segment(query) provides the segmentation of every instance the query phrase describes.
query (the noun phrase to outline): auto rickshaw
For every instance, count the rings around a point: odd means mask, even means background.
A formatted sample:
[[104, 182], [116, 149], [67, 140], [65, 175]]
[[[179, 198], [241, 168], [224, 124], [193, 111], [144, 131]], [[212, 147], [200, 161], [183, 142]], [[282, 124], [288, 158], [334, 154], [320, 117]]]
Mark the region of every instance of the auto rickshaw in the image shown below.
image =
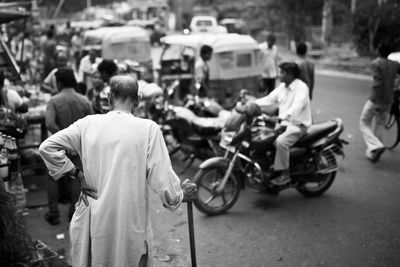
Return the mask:
[[213, 49], [213, 55], [209, 63], [210, 71], [210, 87], [208, 95], [216, 100], [226, 108], [230, 108], [238, 98], [241, 89], [247, 89], [253, 96], [259, 96], [260, 78], [260, 68], [257, 60], [259, 51], [258, 43], [249, 35], [229, 34], [192, 34], [188, 35], [175, 35], [167, 36], [161, 39], [163, 50], [160, 57], [159, 81], [162, 87], [165, 88], [174, 81], [179, 80], [180, 84], [180, 98], [184, 97], [188, 92], [192, 91], [194, 76], [194, 65], [199, 56], [201, 45], [210, 45]]
[[152, 82], [154, 80], [153, 73], [153, 65], [152, 61], [150, 40], [148, 32], [143, 28], [135, 26], [122, 26], [120, 27], [104, 27], [93, 30], [86, 31], [84, 34], [83, 45], [83, 53], [86, 54], [90, 49], [94, 49], [98, 51], [98, 56], [104, 59], [113, 59], [119, 62], [127, 61], [136, 61], [139, 65], [139, 75], [138, 79], [142, 79], [148, 82]]

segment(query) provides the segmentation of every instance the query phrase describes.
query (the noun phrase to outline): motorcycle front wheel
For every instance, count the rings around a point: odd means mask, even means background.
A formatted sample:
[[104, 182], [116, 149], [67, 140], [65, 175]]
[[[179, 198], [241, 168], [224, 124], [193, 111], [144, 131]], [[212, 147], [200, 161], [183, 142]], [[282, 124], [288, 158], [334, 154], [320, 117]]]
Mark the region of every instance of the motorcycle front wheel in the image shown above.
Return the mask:
[[240, 184], [236, 178], [232, 173], [229, 177], [225, 186], [221, 192], [216, 191], [221, 182], [226, 172], [226, 168], [219, 166], [209, 168], [199, 170], [196, 174], [193, 182], [197, 184], [198, 194], [197, 198], [194, 202], [194, 204], [198, 210], [207, 215], [212, 216], [222, 214], [228, 210], [234, 205], [238, 198], [240, 193]]
[[337, 164], [336, 159], [334, 154], [331, 150], [327, 150], [323, 151], [317, 156], [315, 164], [316, 164], [316, 171], [312, 178], [309, 179], [309, 181], [297, 187], [296, 186], [296, 190], [303, 195], [307, 197], [316, 197], [322, 195], [325, 191], [329, 189], [333, 182], [336, 176]]

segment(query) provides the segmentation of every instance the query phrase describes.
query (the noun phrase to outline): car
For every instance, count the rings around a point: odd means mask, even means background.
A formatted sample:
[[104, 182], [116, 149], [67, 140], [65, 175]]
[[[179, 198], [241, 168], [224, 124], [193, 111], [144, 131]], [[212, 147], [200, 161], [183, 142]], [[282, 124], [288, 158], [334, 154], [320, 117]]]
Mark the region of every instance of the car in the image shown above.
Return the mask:
[[220, 21], [220, 25], [225, 26], [227, 29], [228, 33], [233, 33], [244, 34], [244, 31], [245, 23], [242, 19], [232, 18], [225, 18]]
[[190, 25], [190, 29], [193, 33], [206, 32], [210, 33], [215, 32], [218, 30], [218, 24], [216, 18], [212, 16], [194, 16], [191, 21]]

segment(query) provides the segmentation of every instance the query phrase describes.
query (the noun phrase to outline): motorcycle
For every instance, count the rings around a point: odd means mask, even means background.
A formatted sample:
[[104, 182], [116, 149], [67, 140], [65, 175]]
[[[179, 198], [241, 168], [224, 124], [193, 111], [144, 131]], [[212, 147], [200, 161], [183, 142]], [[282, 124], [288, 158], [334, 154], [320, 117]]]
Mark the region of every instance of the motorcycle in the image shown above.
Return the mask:
[[171, 99], [174, 90], [166, 90], [168, 94], [166, 98], [164, 96], [160, 96], [153, 100], [152, 105], [149, 110], [151, 115], [150, 117], [159, 124], [163, 133], [170, 156], [174, 155], [179, 151], [184, 154], [183, 161], [187, 162], [180, 174], [186, 172], [196, 159], [203, 160], [218, 155], [220, 155], [221, 151], [218, 144], [220, 138], [219, 135], [230, 113], [211, 99], [203, 98], [202, 99], [197, 96], [188, 95], [182, 106], [170, 105], [168, 99]]
[[200, 164], [199, 169], [192, 181], [198, 185], [198, 198], [193, 202], [198, 210], [207, 215], [219, 215], [229, 210], [239, 198], [240, 190], [247, 185], [264, 193], [277, 194], [281, 191], [290, 188], [295, 188], [298, 192], [307, 197], [314, 197], [322, 195], [331, 186], [334, 181], [338, 167], [336, 159], [336, 155], [344, 156], [343, 145], [348, 143], [339, 137], [343, 130], [343, 121], [338, 118], [310, 126], [305, 136], [298, 141], [290, 150], [290, 171], [291, 179], [288, 183], [278, 186], [271, 183], [274, 172], [272, 168], [275, 154], [274, 142], [278, 135], [285, 131], [285, 126], [275, 128], [276, 118], [264, 115], [254, 118], [245, 114], [246, 118], [237, 132], [222, 132], [220, 147], [225, 151], [223, 156], [219, 156], [208, 159]]

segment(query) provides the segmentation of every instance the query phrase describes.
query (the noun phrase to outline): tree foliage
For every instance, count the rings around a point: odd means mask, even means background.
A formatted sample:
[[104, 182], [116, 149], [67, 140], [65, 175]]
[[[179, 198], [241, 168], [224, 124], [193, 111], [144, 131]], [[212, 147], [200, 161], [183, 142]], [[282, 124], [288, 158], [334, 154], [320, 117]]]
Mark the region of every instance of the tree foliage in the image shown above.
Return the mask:
[[241, 3], [239, 10], [241, 14], [241, 18], [245, 20], [247, 25], [247, 29], [250, 34], [255, 35], [260, 32], [265, 30], [271, 32], [283, 31], [287, 33], [291, 39], [298, 40], [302, 40], [306, 39], [306, 26], [320, 24], [323, 0], [305, 0], [301, 1], [295, 0], [254, 0], [246, 2], [243, 9], [243, 3]]
[[381, 43], [386, 43], [392, 45], [395, 50], [400, 50], [400, 20], [397, 18], [400, 13], [400, 4], [398, 0], [386, 0], [379, 4], [377, 0], [364, 0], [358, 2], [357, 8], [354, 17], [353, 30], [354, 40], [358, 53], [362, 55], [369, 55], [373, 54], [375, 48]]
[[[65, 0], [62, 10], [63, 13], [71, 13], [80, 11], [86, 8], [87, 2], [86, 0]], [[44, 6], [49, 8], [49, 10], [55, 10], [59, 2], [59, 0], [40, 0], [39, 3], [40, 6]], [[94, 5], [100, 5], [109, 4], [115, 2], [121, 2], [121, 0], [91, 0], [91, 4]]]

